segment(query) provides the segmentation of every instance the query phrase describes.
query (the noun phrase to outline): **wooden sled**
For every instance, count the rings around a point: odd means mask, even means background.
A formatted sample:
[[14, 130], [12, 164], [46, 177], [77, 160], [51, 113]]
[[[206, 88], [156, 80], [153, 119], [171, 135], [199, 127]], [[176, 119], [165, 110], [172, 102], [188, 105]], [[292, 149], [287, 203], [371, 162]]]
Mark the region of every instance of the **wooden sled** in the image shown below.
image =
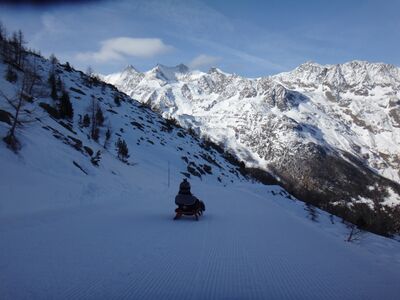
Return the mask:
[[179, 208], [176, 208], [175, 210], [176, 216], [175, 214], [174, 220], [176, 220], [180, 218], [184, 215], [190, 216], [194, 216], [197, 222], [199, 218], [199, 216], [201, 216], [203, 212], [201, 209], [201, 208], [187, 210]]

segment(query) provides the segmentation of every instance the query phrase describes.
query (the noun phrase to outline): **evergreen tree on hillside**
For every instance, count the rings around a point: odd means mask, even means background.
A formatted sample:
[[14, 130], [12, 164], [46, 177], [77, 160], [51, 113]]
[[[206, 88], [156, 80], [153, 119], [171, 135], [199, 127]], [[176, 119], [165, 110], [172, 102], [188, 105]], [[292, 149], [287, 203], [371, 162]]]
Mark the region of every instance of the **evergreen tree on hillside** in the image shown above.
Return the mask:
[[91, 138], [95, 140], [97, 142], [100, 136], [100, 127], [102, 127], [104, 123], [105, 119], [101, 107], [97, 98], [93, 95], [92, 96], [90, 105], [87, 110], [89, 111], [91, 124], [90, 133]]
[[64, 66], [65, 70], [65, 71], [70, 72], [72, 71], [72, 68], [69, 62], [67, 61]]
[[103, 126], [104, 121], [105, 119], [101, 108], [100, 105], [98, 105], [96, 113], [96, 121], [98, 126]]
[[92, 95], [91, 99], [91, 103], [89, 109], [91, 117], [91, 127], [90, 132], [91, 138], [95, 140], [96, 141], [98, 141], [99, 135], [99, 130], [96, 116], [98, 109], [98, 101], [96, 97]]
[[12, 48], [10, 40], [8, 37], [7, 30], [0, 21], [0, 56], [1, 54], [3, 60], [8, 63], [12, 63]]
[[2, 42], [6, 40], [7, 36], [6, 30], [4, 26], [0, 20], [0, 42]]
[[17, 73], [12, 69], [13, 68], [9, 65], [8, 64], [5, 75], [5, 79], [11, 83], [15, 83], [16, 82], [18, 78]]
[[56, 81], [56, 77], [54, 72], [52, 71], [50, 71], [48, 81], [49, 86], [50, 84], [50, 95], [53, 100], [56, 101], [58, 97], [57, 92]]
[[91, 122], [90, 118], [88, 114], [85, 114], [83, 118], [83, 127], [87, 128], [89, 127]]
[[[94, 140], [97, 142], [98, 142], [100, 135], [100, 129], [97, 127], [92, 131], [91, 136], [93, 139]], [[93, 125], [93, 122], [92, 123]]]
[[9, 41], [9, 43], [11, 47], [13, 55], [12, 58], [12, 63], [16, 65], [18, 68], [22, 68], [23, 66], [24, 59], [25, 55], [25, 46], [26, 42], [24, 38], [24, 36], [21, 30], [18, 31], [13, 33], [11, 38]]
[[56, 87], [58, 91], [60, 91], [64, 89], [64, 85], [60, 77], [61, 76], [56, 76]]
[[121, 106], [121, 102], [120, 98], [118, 94], [115, 94], [114, 97], [114, 102], [116, 105], [116, 106], [120, 107]]
[[111, 129], [110, 125], [109, 125], [106, 132], [105, 137], [104, 146], [103, 144], [104, 148], [107, 148], [108, 147], [112, 132]]
[[86, 71], [86, 77], [84, 77], [85, 81], [86, 81], [86, 85], [89, 87], [92, 87], [93, 83], [93, 80], [94, 74], [93, 70], [91, 66], [88, 66], [87, 70]]
[[57, 58], [54, 54], [51, 54], [49, 57], [49, 59], [51, 63], [53, 66], [54, 68], [58, 63], [59, 65], [59, 60]]
[[65, 118], [72, 119], [73, 117], [73, 109], [72, 104], [70, 101], [70, 97], [68, 93], [69, 92], [63, 91], [60, 100], [59, 110], [59, 114], [61, 118]]
[[126, 143], [123, 139], [119, 138], [118, 139], [118, 140], [115, 145], [116, 145], [117, 154], [119, 159], [124, 162], [127, 162], [127, 159], [130, 157], [128, 147]]

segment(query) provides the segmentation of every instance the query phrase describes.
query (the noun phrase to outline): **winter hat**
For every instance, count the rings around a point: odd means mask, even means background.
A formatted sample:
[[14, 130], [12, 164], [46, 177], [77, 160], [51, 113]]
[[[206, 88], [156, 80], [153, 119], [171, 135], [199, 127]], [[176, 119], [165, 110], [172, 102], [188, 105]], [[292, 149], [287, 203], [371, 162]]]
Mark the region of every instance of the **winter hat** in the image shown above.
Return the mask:
[[181, 183], [179, 188], [181, 192], [190, 192], [190, 188], [191, 188], [190, 184], [187, 180], [185, 177]]

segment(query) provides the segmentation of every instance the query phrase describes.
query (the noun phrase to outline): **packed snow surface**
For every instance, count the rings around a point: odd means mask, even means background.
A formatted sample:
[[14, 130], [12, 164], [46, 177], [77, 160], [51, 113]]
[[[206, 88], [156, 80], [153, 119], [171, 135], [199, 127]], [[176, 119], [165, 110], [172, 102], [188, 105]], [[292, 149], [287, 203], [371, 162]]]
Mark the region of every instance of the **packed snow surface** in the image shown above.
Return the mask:
[[[398, 299], [400, 288], [398, 281], [400, 274], [400, 243], [367, 233], [359, 242], [352, 243], [344, 242], [349, 230], [334, 217], [334, 225], [325, 213], [319, 212], [318, 222], [309, 221], [302, 202], [287, 199], [280, 194], [281, 188], [242, 182], [226, 186], [208, 181], [192, 181], [192, 191], [206, 203], [207, 209], [204, 216], [198, 221], [188, 217], [173, 222], [174, 199], [181, 177], [173, 176], [168, 189], [165, 173], [157, 164], [143, 163], [132, 167], [115, 165], [118, 175], [90, 177], [70, 169], [53, 171], [61, 166], [49, 157], [49, 169], [38, 169], [1, 147], [2, 167], [9, 171], [7, 177], [2, 170], [0, 188], [3, 211], [0, 215], [0, 299]], [[49, 154], [44, 150], [43, 157]]]

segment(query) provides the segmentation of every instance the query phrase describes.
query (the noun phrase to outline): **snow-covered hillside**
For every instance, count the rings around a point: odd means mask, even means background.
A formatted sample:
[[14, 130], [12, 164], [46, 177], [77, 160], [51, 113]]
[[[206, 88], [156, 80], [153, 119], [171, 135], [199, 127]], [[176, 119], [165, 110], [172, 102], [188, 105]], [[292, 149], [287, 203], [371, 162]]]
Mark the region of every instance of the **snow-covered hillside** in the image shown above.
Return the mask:
[[105, 81], [115, 85], [118, 89], [161, 112], [164, 116], [176, 118], [184, 126], [192, 128], [211, 138], [218, 143], [222, 143], [248, 165], [260, 167], [273, 173], [287, 189], [302, 199], [307, 199], [325, 209], [336, 211], [348, 206], [362, 204], [374, 209], [377, 202], [390, 206], [398, 206], [400, 202], [400, 102], [400, 69], [390, 65], [357, 61], [340, 65], [323, 66], [313, 63], [303, 64], [291, 72], [279, 74], [274, 76], [252, 79], [225, 73], [213, 67], [209, 72], [190, 71], [182, 65], [173, 68], [159, 65], [147, 72], [142, 73], [129, 66], [123, 72], [103, 77]]
[[[400, 245], [397, 241], [365, 232], [359, 241], [346, 243], [350, 230], [340, 219], [297, 200], [280, 187], [261, 185], [243, 176], [244, 167], [221, 148], [174, 124], [114, 88], [71, 68], [29, 53], [22, 68], [0, 62], [0, 89], [0, 137], [6, 136], [12, 127], [17, 100], [24, 100], [15, 134], [21, 148], [15, 153], [0, 141], [0, 299], [161, 299], [217, 299], [226, 298], [267, 299], [375, 299], [384, 295], [386, 299], [397, 299], [400, 290], [397, 283], [400, 272]], [[189, 177], [193, 193], [206, 202], [206, 214], [197, 222], [189, 217], [174, 222], [174, 197], [182, 177]], [[188, 71], [183, 66], [173, 69], [161, 66], [152, 76], [175, 82]], [[130, 156], [119, 160], [115, 144], [119, 139], [126, 141]], [[73, 110], [72, 119], [63, 115], [61, 98], [69, 97]], [[199, 121], [188, 114], [183, 120], [194, 124]], [[29, 74], [35, 85], [22, 85]], [[95, 119], [99, 133], [90, 131]], [[100, 123], [97, 108], [101, 109], [104, 120]], [[242, 154], [254, 155], [244, 149]], [[138, 73], [130, 67], [129, 72]]]
[[[98, 177], [100, 182], [93, 185], [99, 188], [101, 193], [110, 191], [111, 196], [120, 185], [110, 188], [125, 177], [120, 172], [130, 172], [134, 179], [150, 166], [154, 166], [164, 174], [163, 186], [168, 185], [168, 178], [179, 178], [186, 177], [203, 182], [214, 181], [224, 186], [231, 184], [235, 180], [245, 180], [241, 174], [237, 165], [233, 165], [224, 158], [224, 154], [207, 145], [206, 141], [192, 135], [169, 120], [165, 120], [161, 116], [116, 90], [113, 86], [102, 83], [88, 84], [86, 75], [78, 71], [66, 71], [64, 66], [56, 65], [56, 71], [62, 83], [63, 89], [69, 92], [74, 111], [73, 120], [63, 119], [47, 113], [52, 111], [49, 108], [60, 105], [50, 97], [50, 92], [46, 80], [52, 66], [48, 61], [37, 57], [31, 57], [39, 66], [38, 70], [42, 81], [36, 88], [40, 92], [26, 107], [28, 123], [23, 125], [17, 132], [17, 137], [21, 143], [21, 149], [16, 156], [3, 144], [0, 150], [5, 164], [10, 164], [8, 168], [3, 168], [2, 179], [9, 181], [11, 175], [15, 175], [14, 181], [17, 187], [20, 183], [17, 176], [24, 176], [24, 169], [34, 171], [28, 176], [37, 181], [42, 181], [47, 185], [47, 180], [55, 181], [58, 176], [62, 187], [68, 178], [80, 187], [81, 181], [76, 177], [92, 178], [95, 183]], [[40, 208], [23, 189], [10, 190], [9, 197], [13, 197], [2, 204], [2, 213], [6, 214], [10, 206], [10, 211], [17, 209], [25, 210], [27, 205], [33, 208]], [[95, 142], [91, 136], [90, 124], [87, 128], [82, 123], [83, 115], [89, 114], [95, 98], [105, 117], [104, 125], [100, 127], [100, 138]], [[53, 198], [58, 202], [67, 205], [70, 199], [73, 203], [89, 187], [75, 188], [66, 188], [65, 193], [53, 195], [52, 184], [49, 184], [49, 188], [42, 191], [54, 205]], [[127, 142], [130, 156], [125, 163], [117, 159], [116, 141], [120, 138]], [[1, 78], [1, 92], [10, 97], [19, 90], [20, 82], [11, 83]], [[10, 126], [3, 119], [0, 125], [0, 135], [4, 137]], [[11, 106], [6, 103], [3, 98], [1, 104], [2, 112], [12, 112]], [[6, 64], [0, 64], [0, 74], [6, 73]], [[99, 162], [94, 163], [97, 151], [101, 151]], [[106, 141], [106, 132], [109, 128], [111, 132], [110, 140]], [[41, 179], [42, 172], [51, 175], [48, 179]], [[135, 181], [125, 179], [127, 184], [135, 185]], [[23, 72], [18, 72], [18, 77], [22, 77]]]
[[400, 86], [400, 69], [392, 65], [380, 63], [372, 63], [361, 61], [354, 61], [340, 65], [328, 65], [324, 66], [313, 63], [305, 63], [291, 72], [275, 75], [273, 79], [280, 82], [286, 87], [300, 92], [311, 99], [313, 107], [317, 108], [317, 113], [325, 118], [321, 117], [312, 124], [320, 128], [325, 139], [330, 145], [364, 158], [369, 165], [386, 177], [399, 182], [400, 178]]

